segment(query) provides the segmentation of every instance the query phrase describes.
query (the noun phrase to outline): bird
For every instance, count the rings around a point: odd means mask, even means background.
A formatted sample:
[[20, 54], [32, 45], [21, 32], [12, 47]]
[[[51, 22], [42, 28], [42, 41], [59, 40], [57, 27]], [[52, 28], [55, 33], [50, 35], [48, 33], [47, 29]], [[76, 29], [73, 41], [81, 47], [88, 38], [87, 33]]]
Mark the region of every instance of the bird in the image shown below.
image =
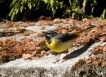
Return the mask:
[[52, 30], [48, 30], [50, 31], [43, 32], [46, 38], [46, 44], [51, 50], [55, 52], [60, 53], [67, 51], [69, 48], [71, 46], [78, 36], [78, 34], [72, 33], [74, 34], [63, 33], [65, 34], [61, 33], [58, 33]]
[[[90, 29], [96, 26], [91, 26], [91, 27], [89, 27], [89, 28], [79, 32], [76, 32], [76, 33], [71, 33], [70, 35], [69, 33], [58, 33], [52, 30], [48, 30], [48, 31], [43, 32], [46, 39], [46, 44], [48, 46], [48, 48], [50, 48], [53, 52], [59, 53], [59, 56], [60, 56], [60, 53], [66, 52], [73, 45], [73, 42], [77, 39], [81, 32], [86, 31], [86, 30]], [[54, 62], [55, 63], [59, 61], [59, 59], [56, 60], [56, 61]], [[59, 57], [58, 57], [59, 58]]]

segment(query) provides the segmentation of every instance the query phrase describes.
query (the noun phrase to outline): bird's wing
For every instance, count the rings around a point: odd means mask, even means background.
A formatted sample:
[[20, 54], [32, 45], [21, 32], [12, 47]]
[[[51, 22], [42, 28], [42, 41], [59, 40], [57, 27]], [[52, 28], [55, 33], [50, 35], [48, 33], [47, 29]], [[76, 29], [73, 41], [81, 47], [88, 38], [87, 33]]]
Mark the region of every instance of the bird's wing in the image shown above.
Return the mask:
[[61, 34], [57, 36], [54, 38], [61, 40], [63, 42], [65, 42], [73, 39], [77, 37], [79, 35], [73, 34], [69, 35], [71, 34]]

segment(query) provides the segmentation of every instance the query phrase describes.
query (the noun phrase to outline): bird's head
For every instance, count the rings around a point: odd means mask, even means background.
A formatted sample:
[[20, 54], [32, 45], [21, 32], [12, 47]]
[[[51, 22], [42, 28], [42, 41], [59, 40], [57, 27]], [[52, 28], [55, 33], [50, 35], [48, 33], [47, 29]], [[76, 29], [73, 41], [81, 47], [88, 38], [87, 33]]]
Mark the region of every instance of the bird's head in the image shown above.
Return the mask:
[[57, 35], [58, 33], [55, 32], [51, 30], [48, 31], [44, 32], [43, 32], [45, 36], [48, 43], [50, 44], [51, 42], [53, 37]]

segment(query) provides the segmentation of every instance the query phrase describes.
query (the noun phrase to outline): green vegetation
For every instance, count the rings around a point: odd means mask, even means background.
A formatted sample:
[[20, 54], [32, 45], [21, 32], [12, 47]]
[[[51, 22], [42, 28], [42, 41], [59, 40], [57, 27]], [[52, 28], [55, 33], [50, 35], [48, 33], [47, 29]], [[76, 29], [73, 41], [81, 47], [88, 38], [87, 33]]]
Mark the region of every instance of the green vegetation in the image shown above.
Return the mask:
[[[102, 19], [106, 18], [106, 4], [105, 6], [106, 0], [101, 0], [103, 1], [97, 0], [11, 0], [13, 1], [9, 0], [0, 0], [0, 6], [1, 4], [0, 10], [2, 10], [2, 7], [6, 7], [6, 11], [8, 9], [7, 13], [6, 14], [6, 18], [9, 20], [23, 20], [34, 19], [42, 15], [47, 16], [51, 16], [52, 18], [59, 17], [63, 18], [70, 17], [78, 19], [81, 19], [85, 17], [91, 18], [94, 17], [98, 17]], [[2, 12], [1, 14], [3, 14]]]

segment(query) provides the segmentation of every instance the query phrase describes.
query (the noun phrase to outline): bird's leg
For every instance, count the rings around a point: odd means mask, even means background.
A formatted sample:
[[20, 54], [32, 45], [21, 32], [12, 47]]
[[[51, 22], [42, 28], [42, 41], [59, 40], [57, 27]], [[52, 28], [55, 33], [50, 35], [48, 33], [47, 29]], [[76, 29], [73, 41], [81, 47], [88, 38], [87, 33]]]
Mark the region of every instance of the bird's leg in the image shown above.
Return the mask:
[[59, 55], [56, 61], [52, 63], [54, 63], [54, 64], [58, 62], [59, 60], [60, 62], [59, 56], [60, 58], [60, 52]]
[[[67, 60], [67, 58], [63, 58], [63, 61], [62, 62], [68, 61]], [[69, 51], [67, 49], [65, 57], [66, 56], [67, 56]]]

